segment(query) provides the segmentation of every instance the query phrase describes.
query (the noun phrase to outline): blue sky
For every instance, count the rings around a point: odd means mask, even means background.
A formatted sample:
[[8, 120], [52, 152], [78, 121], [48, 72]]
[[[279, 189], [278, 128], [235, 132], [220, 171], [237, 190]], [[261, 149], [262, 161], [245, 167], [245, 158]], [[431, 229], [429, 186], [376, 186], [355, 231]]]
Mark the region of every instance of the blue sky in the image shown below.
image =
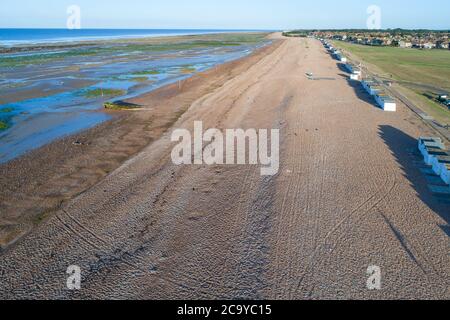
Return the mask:
[[129, 0], [0, 0], [0, 27], [65, 28], [67, 16], [66, 12], [67, 6], [75, 4], [81, 8], [82, 28], [192, 28], [243, 29], [276, 29], [309, 28], [365, 28], [367, 17], [366, 9], [370, 4], [378, 5], [382, 11], [382, 28], [412, 28], [450, 29], [450, 1], [446, 0], [409, 1], [403, 0], [295, 0]]

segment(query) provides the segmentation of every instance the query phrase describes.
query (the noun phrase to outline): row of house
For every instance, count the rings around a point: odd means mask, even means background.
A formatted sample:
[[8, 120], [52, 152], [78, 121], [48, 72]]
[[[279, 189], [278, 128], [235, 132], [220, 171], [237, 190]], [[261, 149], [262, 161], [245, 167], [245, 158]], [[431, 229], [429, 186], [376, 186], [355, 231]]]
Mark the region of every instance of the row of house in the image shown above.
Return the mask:
[[432, 169], [435, 174], [441, 177], [445, 184], [450, 185], [450, 152], [446, 149], [444, 144], [440, 138], [434, 137], [420, 137], [419, 140], [419, 149], [424, 158], [425, 164], [432, 166]]
[[392, 46], [394, 46], [402, 48], [406, 48], [427, 49], [449, 49], [450, 47], [450, 43], [444, 42], [445, 41], [428, 42], [418, 41], [414, 42], [399, 40], [395, 40], [392, 42]]
[[433, 32], [423, 33], [405, 32], [371, 31], [362, 32], [360, 31], [336, 32], [328, 31], [317, 31], [312, 33], [314, 36], [326, 39], [331, 39], [350, 42], [351, 43], [374, 46], [391, 46], [405, 48], [430, 49], [450, 49], [450, 34], [442, 32]]

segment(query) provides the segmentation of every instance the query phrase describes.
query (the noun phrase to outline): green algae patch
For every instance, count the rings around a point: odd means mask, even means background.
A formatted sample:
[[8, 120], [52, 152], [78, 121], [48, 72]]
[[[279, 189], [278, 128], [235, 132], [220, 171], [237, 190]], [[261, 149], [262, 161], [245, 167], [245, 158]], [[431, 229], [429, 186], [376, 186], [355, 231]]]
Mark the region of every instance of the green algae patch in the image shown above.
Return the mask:
[[180, 71], [183, 74], [189, 74], [193, 73], [197, 71], [195, 67], [191, 66], [183, 66]]
[[137, 82], [146, 82], [150, 80], [146, 77], [134, 77], [133, 76], [132, 81]]
[[5, 130], [9, 128], [9, 125], [5, 122], [0, 120], [0, 131]]
[[142, 108], [138, 105], [121, 101], [117, 101], [115, 102], [107, 102], [104, 104], [104, 108], [108, 110], [137, 110]]
[[0, 113], [9, 113], [13, 111], [15, 109], [11, 108], [2, 108], [4, 109], [0, 109]]
[[98, 88], [100, 89], [92, 89], [84, 91], [83, 94], [86, 98], [92, 98], [108, 96], [118, 96], [126, 94], [126, 91], [122, 90], [114, 89], [104, 89]]
[[139, 71], [132, 74], [134, 75], [156, 75], [160, 74], [160, 71], [156, 70], [145, 70], [143, 71]]

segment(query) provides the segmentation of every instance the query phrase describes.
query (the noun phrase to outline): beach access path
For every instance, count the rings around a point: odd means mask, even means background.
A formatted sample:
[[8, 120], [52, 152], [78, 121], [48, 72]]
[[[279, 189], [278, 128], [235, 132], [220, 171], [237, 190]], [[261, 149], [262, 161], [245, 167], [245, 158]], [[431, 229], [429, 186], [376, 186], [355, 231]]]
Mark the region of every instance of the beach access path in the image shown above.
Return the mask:
[[[449, 286], [450, 270], [449, 206], [428, 190], [428, 181], [417, 155], [417, 137], [434, 133], [409, 109], [400, 103], [396, 113], [382, 112], [357, 83], [351, 82], [317, 40], [291, 38], [260, 59], [249, 68], [196, 100], [169, 130], [93, 187], [76, 197], [50, 218], [0, 256], [0, 298], [53, 298], [74, 299], [97, 298], [178, 299], [423, 299], [450, 298]], [[280, 129], [280, 170], [278, 175], [262, 178], [259, 166], [177, 166], [172, 163], [170, 135], [173, 129], [182, 128], [192, 129], [194, 121], [203, 121], [205, 128], [253, 128]], [[69, 291], [66, 287], [67, 267], [78, 264], [82, 271], [81, 291]], [[366, 286], [369, 266], [378, 266], [382, 272], [382, 290], [368, 290]], [[309, 80], [305, 73], [311, 73], [328, 80]], [[145, 105], [146, 97], [136, 102]]]

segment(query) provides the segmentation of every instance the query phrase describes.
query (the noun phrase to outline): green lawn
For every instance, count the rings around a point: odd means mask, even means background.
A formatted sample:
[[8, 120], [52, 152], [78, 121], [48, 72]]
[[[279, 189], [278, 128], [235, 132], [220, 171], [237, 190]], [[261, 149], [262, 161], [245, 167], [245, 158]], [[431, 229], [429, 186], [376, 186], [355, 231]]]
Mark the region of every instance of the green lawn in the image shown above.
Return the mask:
[[364, 61], [377, 66], [386, 73], [393, 75], [394, 79], [402, 81], [407, 81], [428, 84], [450, 91], [450, 50], [428, 50], [406, 49], [391, 47], [377, 47], [358, 45], [345, 42], [337, 42], [337, 45], [362, 59]]
[[335, 45], [346, 51], [366, 63], [370, 64], [379, 68], [383, 75], [398, 81], [400, 85], [408, 89], [410, 93], [409, 98], [427, 113], [435, 117], [435, 119], [443, 123], [450, 123], [450, 112], [446, 107], [435, 101], [436, 94], [440, 91], [450, 92], [450, 50], [428, 50], [406, 49], [391, 47], [377, 47], [358, 45], [340, 41], [336, 41]]

